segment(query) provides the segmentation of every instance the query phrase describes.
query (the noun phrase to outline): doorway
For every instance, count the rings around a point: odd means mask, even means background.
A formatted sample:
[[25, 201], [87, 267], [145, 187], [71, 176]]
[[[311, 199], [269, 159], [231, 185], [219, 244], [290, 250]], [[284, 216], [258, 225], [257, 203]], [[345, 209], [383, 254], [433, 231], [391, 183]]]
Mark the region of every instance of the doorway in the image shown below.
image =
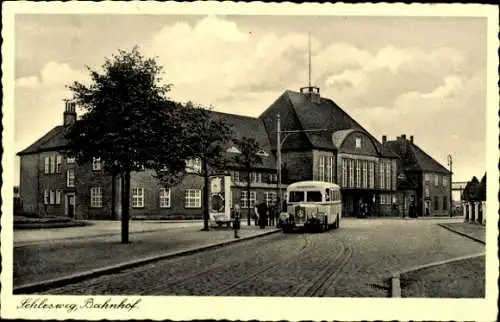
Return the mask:
[[424, 203], [424, 215], [426, 216], [430, 216], [430, 201], [426, 200]]
[[66, 193], [65, 204], [65, 214], [70, 218], [74, 218], [75, 216], [75, 193], [68, 193], [67, 195]]

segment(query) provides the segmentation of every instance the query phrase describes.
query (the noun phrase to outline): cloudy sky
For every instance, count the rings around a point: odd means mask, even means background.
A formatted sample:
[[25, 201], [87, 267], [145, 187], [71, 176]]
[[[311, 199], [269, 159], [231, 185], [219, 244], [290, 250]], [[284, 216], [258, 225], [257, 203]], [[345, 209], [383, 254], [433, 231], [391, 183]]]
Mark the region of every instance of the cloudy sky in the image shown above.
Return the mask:
[[156, 56], [165, 70], [165, 78], [174, 85], [170, 97], [180, 101], [190, 100], [205, 105], [213, 105], [215, 110], [258, 117], [285, 89], [296, 90], [308, 84], [307, 33], [312, 34], [312, 83], [321, 88], [322, 96], [329, 97], [380, 140], [385, 133], [391, 139], [401, 134], [414, 135], [416, 144], [446, 166], [446, 155], [453, 154], [455, 181], [466, 181], [473, 175], [482, 176], [485, 170], [486, 64], [486, 20], [481, 18], [294, 16], [191, 16], [141, 15], [39, 15], [17, 15], [15, 23], [15, 147], [18, 152], [55, 126], [62, 123], [63, 99], [71, 95], [64, 86], [74, 81], [87, 79], [86, 65], [97, 68], [120, 48], [128, 50], [137, 44], [147, 56]]

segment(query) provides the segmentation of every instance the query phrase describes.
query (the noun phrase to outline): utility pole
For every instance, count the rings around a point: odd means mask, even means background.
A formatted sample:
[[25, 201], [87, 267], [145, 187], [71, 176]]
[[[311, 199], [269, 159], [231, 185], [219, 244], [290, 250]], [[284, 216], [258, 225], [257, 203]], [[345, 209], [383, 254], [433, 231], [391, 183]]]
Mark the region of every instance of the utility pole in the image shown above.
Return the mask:
[[449, 202], [449, 216], [451, 217], [453, 216], [452, 205], [453, 207], [452, 196], [452, 173], [453, 175], [452, 168], [452, 164], [453, 162], [451, 154], [449, 154], [448, 157], [448, 164], [450, 169], [449, 182], [449, 195], [450, 193]]

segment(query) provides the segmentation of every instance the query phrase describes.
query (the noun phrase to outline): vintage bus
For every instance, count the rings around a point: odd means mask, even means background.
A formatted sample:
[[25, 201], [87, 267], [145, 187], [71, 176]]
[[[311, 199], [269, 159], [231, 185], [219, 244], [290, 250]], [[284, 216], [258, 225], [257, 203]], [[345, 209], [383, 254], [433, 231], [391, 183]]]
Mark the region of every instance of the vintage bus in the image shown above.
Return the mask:
[[303, 181], [291, 184], [287, 187], [286, 196], [287, 210], [280, 215], [280, 225], [284, 232], [289, 232], [296, 228], [312, 229], [316, 231], [326, 231], [332, 228], [339, 228], [342, 211], [342, 201], [340, 187], [333, 183], [317, 181]]

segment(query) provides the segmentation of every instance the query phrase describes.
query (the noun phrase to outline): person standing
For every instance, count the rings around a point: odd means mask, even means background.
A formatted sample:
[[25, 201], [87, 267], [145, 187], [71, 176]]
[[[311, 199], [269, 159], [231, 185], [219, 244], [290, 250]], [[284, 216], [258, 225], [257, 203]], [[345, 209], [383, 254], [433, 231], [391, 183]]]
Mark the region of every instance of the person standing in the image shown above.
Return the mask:
[[233, 226], [234, 234], [234, 238], [240, 238], [238, 234], [240, 228], [240, 224], [241, 212], [240, 208], [238, 204], [236, 204], [233, 209], [232, 215], [233, 219]]
[[266, 220], [266, 213], [268, 212], [268, 208], [265, 202], [264, 201], [262, 202], [257, 204], [256, 209], [256, 211], [258, 215], [258, 219], [260, 228], [263, 229], [265, 228]]
[[276, 206], [274, 201], [271, 201], [269, 207], [269, 226], [274, 226], [275, 224], [276, 213], [277, 211]]

